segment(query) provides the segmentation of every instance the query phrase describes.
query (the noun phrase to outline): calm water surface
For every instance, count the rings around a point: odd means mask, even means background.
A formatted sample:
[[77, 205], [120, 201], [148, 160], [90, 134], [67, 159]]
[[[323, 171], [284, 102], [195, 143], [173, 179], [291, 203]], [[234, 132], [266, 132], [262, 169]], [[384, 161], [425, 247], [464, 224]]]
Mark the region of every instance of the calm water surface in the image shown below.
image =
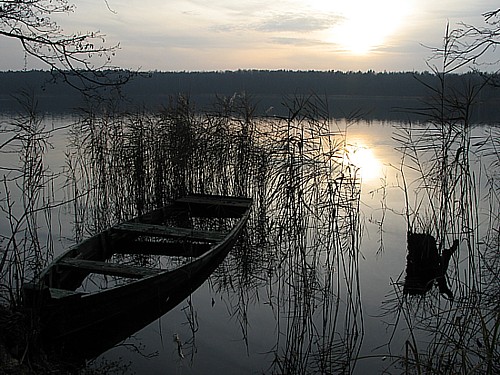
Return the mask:
[[[130, 361], [130, 370], [138, 373], [165, 374], [237, 373], [252, 374], [271, 373], [277, 347], [285, 343], [287, 310], [277, 312], [270, 302], [269, 289], [275, 286], [264, 284], [256, 289], [245, 291], [218, 291], [213, 277], [193, 294], [191, 300], [185, 302], [126, 341], [123, 345], [105, 352], [97, 361]], [[401, 155], [395, 150], [396, 143], [391, 139], [394, 123], [364, 122], [349, 127], [347, 135], [354, 161], [359, 166], [362, 177], [361, 213], [363, 229], [359, 270], [364, 328], [363, 341], [359, 356], [378, 357], [359, 360], [356, 366], [356, 373], [373, 373], [375, 368], [382, 370], [386, 367], [382, 356], [389, 352], [387, 347], [392, 331], [388, 324], [394, 317], [380, 317], [382, 303], [392, 291], [391, 280], [397, 280], [404, 269], [406, 253], [406, 224], [403, 216], [404, 200], [403, 192], [399, 188]], [[183, 342], [183, 359], [179, 354], [178, 345], [172, 338], [177, 334]], [[402, 347], [402, 342], [395, 338], [392, 347], [397, 354]], [[383, 218], [383, 244], [381, 238], [379, 223]], [[196, 320], [195, 333], [191, 328], [189, 320]], [[383, 209], [387, 204], [394, 212]], [[244, 310], [244, 323], [240, 310]], [[342, 331], [342, 322], [337, 328]]]
[[[186, 301], [118, 346], [104, 353], [95, 361], [95, 365], [106, 363], [126, 364], [129, 373], [148, 374], [210, 374], [227, 373], [258, 374], [273, 372], [276, 355], [290, 339], [301, 339], [296, 333], [290, 336], [289, 318], [293, 304], [279, 306], [277, 285], [264, 277], [250, 285], [224, 285], [224, 273], [217, 272]], [[392, 136], [397, 123], [376, 122], [358, 122], [347, 129], [347, 139], [351, 160], [359, 167], [362, 178], [360, 207], [362, 227], [359, 266], [362, 320], [357, 328], [361, 344], [355, 373], [379, 373], [387, 366], [386, 355], [403, 353], [406, 334], [398, 329], [392, 338], [395, 315], [382, 315], [384, 302], [390, 299], [394, 289], [393, 284], [404, 277], [407, 226], [404, 218], [405, 197], [402, 190], [401, 157]], [[72, 230], [72, 216], [70, 207], [60, 209], [52, 218], [52, 235], [56, 238], [55, 253], [61, 252], [71, 246]], [[64, 131], [60, 131], [51, 141], [53, 148], [48, 151], [46, 161], [57, 174], [65, 165], [64, 151], [68, 142]], [[55, 181], [54, 196], [63, 199], [69, 195], [63, 176]], [[72, 122], [72, 118], [56, 118], [48, 122], [57, 127]], [[339, 316], [335, 329], [340, 336], [345, 323], [343, 316]], [[16, 163], [16, 155], [1, 156], [3, 164]], [[409, 172], [406, 177], [409, 182], [417, 176]], [[173, 337], [178, 337], [182, 345], [181, 349]], [[322, 318], [314, 315], [312, 321]], [[319, 311], [322, 302], [318, 300]]]

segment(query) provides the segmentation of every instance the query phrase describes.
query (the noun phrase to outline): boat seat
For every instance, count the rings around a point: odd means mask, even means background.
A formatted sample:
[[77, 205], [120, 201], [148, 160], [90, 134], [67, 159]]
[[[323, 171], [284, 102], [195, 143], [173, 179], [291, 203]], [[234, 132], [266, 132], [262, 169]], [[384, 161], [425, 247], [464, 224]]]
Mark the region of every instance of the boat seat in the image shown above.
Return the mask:
[[189, 207], [189, 211], [192, 216], [201, 217], [239, 218], [252, 204], [252, 200], [248, 198], [226, 197], [220, 196], [193, 195], [177, 199], [175, 202], [176, 205]]
[[220, 206], [237, 207], [241, 207], [247, 209], [251, 204], [252, 200], [248, 198], [228, 197], [210, 196], [196, 195], [192, 195], [177, 199], [175, 203], [196, 204], [210, 206]]
[[198, 257], [210, 250], [212, 245], [208, 243], [194, 242], [180, 242], [176, 241], [170, 242], [166, 242], [160, 241], [156, 242], [138, 239], [131, 241], [125, 241], [115, 247], [114, 252], [120, 254], [154, 255], [185, 257]]
[[162, 237], [193, 241], [216, 242], [222, 241], [226, 237], [227, 233], [218, 231], [198, 230], [186, 228], [174, 227], [168, 227], [160, 225], [140, 223], [136, 222], [124, 222], [113, 227], [113, 230], [122, 231], [135, 234], [156, 237]]
[[138, 278], [136, 279], [154, 275], [164, 271], [161, 269], [150, 268], [146, 267], [132, 266], [106, 262], [85, 260], [69, 258], [67, 259], [62, 259], [56, 264], [59, 266], [77, 269], [91, 273], [101, 274], [115, 276], [130, 278]]
[[49, 288], [49, 293], [51, 298], [54, 299], [61, 299], [71, 297], [79, 297], [85, 294], [85, 293], [68, 290], [55, 288]]

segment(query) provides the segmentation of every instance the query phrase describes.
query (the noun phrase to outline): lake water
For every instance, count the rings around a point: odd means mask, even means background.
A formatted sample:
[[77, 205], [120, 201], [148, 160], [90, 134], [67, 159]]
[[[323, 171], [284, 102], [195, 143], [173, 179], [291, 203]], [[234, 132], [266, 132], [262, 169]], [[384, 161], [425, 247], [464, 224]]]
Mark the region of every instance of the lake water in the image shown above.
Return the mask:
[[[407, 254], [406, 233], [408, 228], [405, 213], [406, 199], [401, 169], [402, 155], [396, 148], [401, 145], [393, 139], [396, 130], [403, 124], [397, 122], [363, 121], [350, 125], [347, 129], [346, 138], [352, 162], [358, 167], [361, 176], [359, 230], [356, 235], [360, 242], [355, 274], [350, 274], [353, 266], [339, 261], [332, 270], [333, 278], [340, 277], [339, 281], [328, 284], [335, 289], [331, 294], [341, 297], [325, 303], [319, 290], [313, 297], [294, 285], [296, 277], [278, 269], [270, 270], [259, 257], [258, 248], [253, 247], [252, 280], [240, 277], [241, 268], [236, 267], [240, 253], [231, 254], [221, 268], [186, 301], [118, 346], [108, 351], [95, 360], [93, 366], [124, 366], [127, 373], [150, 374], [209, 374], [228, 373], [251, 374], [274, 373], [322, 373], [321, 347], [339, 351], [339, 356], [327, 356], [330, 367], [347, 366], [355, 373], [381, 373], [392, 364], [392, 357], [404, 354], [408, 331], [396, 313], [383, 313], [394, 304], [396, 283], [403, 281]], [[71, 246], [73, 234], [71, 205], [59, 208], [51, 219], [56, 254]], [[45, 160], [53, 172], [59, 172], [66, 164], [64, 153], [67, 148], [66, 131], [60, 130], [51, 141], [53, 147], [48, 152]], [[52, 194], [56, 202], [70, 195], [63, 176], [56, 178]], [[419, 173], [406, 168], [404, 176], [409, 186], [409, 202], [416, 202], [411, 187]], [[474, 159], [474, 173], [483, 173], [490, 160], [481, 155]], [[48, 126], [60, 127], [74, 120], [68, 117], [46, 119]], [[15, 165], [17, 156], [11, 154], [2, 156], [3, 166]], [[359, 293], [348, 293], [349, 283], [359, 279]], [[483, 136], [491, 131], [490, 127], [476, 127], [474, 134]], [[435, 293], [428, 298], [439, 299], [438, 305], [449, 307], [451, 302], [442, 299]], [[290, 283], [280, 281], [279, 277], [290, 277]], [[451, 281], [451, 289], [457, 291], [458, 286]], [[291, 363], [295, 364], [294, 370], [286, 367]], [[345, 128], [342, 120], [338, 120], [340, 127]], [[466, 255], [461, 252], [460, 259], [466, 259]], [[329, 347], [322, 340], [331, 341]]]
[[[275, 351], [288, 345], [287, 340], [301, 340], [293, 332], [287, 308], [288, 301], [280, 301], [285, 305], [279, 309], [271, 303], [270, 290], [277, 287], [264, 282], [257, 287], [236, 287], [218, 291], [216, 278], [206, 283], [185, 302], [137, 334], [122, 347], [113, 348], [97, 360], [118, 361], [131, 361], [130, 369], [139, 373], [164, 374], [196, 374], [237, 373], [244, 374], [281, 373], [275, 363]], [[363, 321], [359, 331], [362, 342], [359, 356], [378, 357], [359, 360], [355, 368], [357, 373], [375, 373], [385, 368], [384, 355], [388, 352], [387, 347], [377, 348], [389, 342], [392, 331], [385, 321], [395, 317], [380, 318], [382, 304], [388, 294], [392, 293], [391, 279], [396, 280], [404, 269], [406, 253], [406, 223], [401, 215], [386, 213], [384, 228], [384, 251], [377, 256], [380, 246], [379, 225], [375, 222], [382, 219], [382, 194], [378, 189], [387, 184], [387, 205], [396, 212], [402, 212], [404, 207], [404, 194], [396, 187], [398, 171], [392, 167], [400, 164], [400, 154], [394, 149], [395, 145], [391, 137], [394, 124], [377, 122], [369, 124], [365, 122], [352, 126], [348, 132], [348, 140], [361, 154], [358, 161], [363, 177], [361, 203], [363, 230], [359, 268]], [[177, 343], [172, 338], [177, 334], [184, 342], [184, 359], [179, 356]], [[195, 318], [197, 331], [193, 334], [189, 322], [192, 313]], [[403, 347], [402, 342], [398, 338], [392, 342], [396, 352]], [[339, 336], [344, 328], [342, 315], [337, 328]], [[304, 329], [304, 340], [308, 343], [308, 331]], [[141, 346], [140, 353], [136, 352], [135, 345]], [[152, 354], [152, 358], [144, 358]]]

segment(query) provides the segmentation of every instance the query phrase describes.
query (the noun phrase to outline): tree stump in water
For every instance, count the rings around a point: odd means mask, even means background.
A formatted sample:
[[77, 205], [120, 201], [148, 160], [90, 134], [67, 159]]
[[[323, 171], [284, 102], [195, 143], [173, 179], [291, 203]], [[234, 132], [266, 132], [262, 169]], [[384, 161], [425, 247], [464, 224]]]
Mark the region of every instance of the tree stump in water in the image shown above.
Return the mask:
[[429, 234], [414, 233], [408, 232], [407, 238], [408, 248], [406, 271], [406, 276], [403, 291], [405, 294], [416, 295], [423, 295], [430, 290], [437, 280], [440, 293], [444, 293], [449, 299], [453, 300], [453, 294], [446, 284], [446, 273], [451, 255], [458, 249], [458, 240], [453, 241], [453, 246], [449, 249], [444, 249], [441, 256], [438, 251], [435, 238]]

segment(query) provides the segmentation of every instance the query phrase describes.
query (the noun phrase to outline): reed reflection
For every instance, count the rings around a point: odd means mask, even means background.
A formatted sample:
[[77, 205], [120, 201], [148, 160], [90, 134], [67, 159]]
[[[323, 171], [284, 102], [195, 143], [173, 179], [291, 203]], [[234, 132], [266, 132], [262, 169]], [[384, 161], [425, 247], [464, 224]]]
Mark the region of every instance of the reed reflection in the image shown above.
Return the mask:
[[[358, 269], [360, 237], [359, 202], [360, 182], [352, 162], [344, 160], [345, 136], [342, 131], [331, 132], [331, 120], [325, 104], [317, 97], [292, 98], [286, 101], [289, 113], [288, 117], [255, 118], [248, 97], [236, 96], [228, 100], [221, 100], [215, 112], [201, 116], [193, 114], [189, 101], [184, 98], [179, 99], [159, 115], [125, 115], [89, 116], [74, 133], [75, 151], [69, 161], [78, 191], [85, 191], [85, 198], [76, 200], [75, 206], [85, 205], [86, 210], [79, 210], [77, 233], [91, 231], [156, 206], [171, 198], [192, 192], [254, 197], [254, 205], [245, 236], [211, 277], [210, 285], [225, 299], [233, 317], [239, 321], [244, 341], [252, 325], [247, 312], [249, 306], [258, 305], [260, 309], [270, 309], [275, 319], [274, 344], [267, 350], [274, 353], [271, 362], [262, 361], [261, 366], [267, 373], [353, 372], [363, 335], [363, 324]], [[196, 365], [196, 354], [189, 357]]]
[[404, 182], [406, 205], [403, 217], [407, 226], [407, 263], [405, 281], [397, 280], [392, 294], [385, 304], [394, 319], [394, 332], [403, 328], [407, 333], [402, 356], [394, 356], [390, 368], [404, 366], [406, 373], [498, 373], [500, 354], [498, 348], [499, 327], [498, 298], [493, 303], [491, 296], [498, 293], [499, 264], [498, 260], [499, 186], [492, 181], [492, 176], [498, 176], [498, 141], [483, 134], [485, 128], [495, 134], [497, 127], [475, 125], [471, 119], [472, 97], [482, 89], [478, 86], [472, 86], [465, 77], [463, 84], [471, 86], [471, 96], [464, 98], [445, 86], [446, 74], [442, 74], [442, 85], [426, 103], [427, 122], [420, 124], [402, 124], [396, 129], [395, 138], [402, 156], [402, 170], [417, 174], [414, 180]]

